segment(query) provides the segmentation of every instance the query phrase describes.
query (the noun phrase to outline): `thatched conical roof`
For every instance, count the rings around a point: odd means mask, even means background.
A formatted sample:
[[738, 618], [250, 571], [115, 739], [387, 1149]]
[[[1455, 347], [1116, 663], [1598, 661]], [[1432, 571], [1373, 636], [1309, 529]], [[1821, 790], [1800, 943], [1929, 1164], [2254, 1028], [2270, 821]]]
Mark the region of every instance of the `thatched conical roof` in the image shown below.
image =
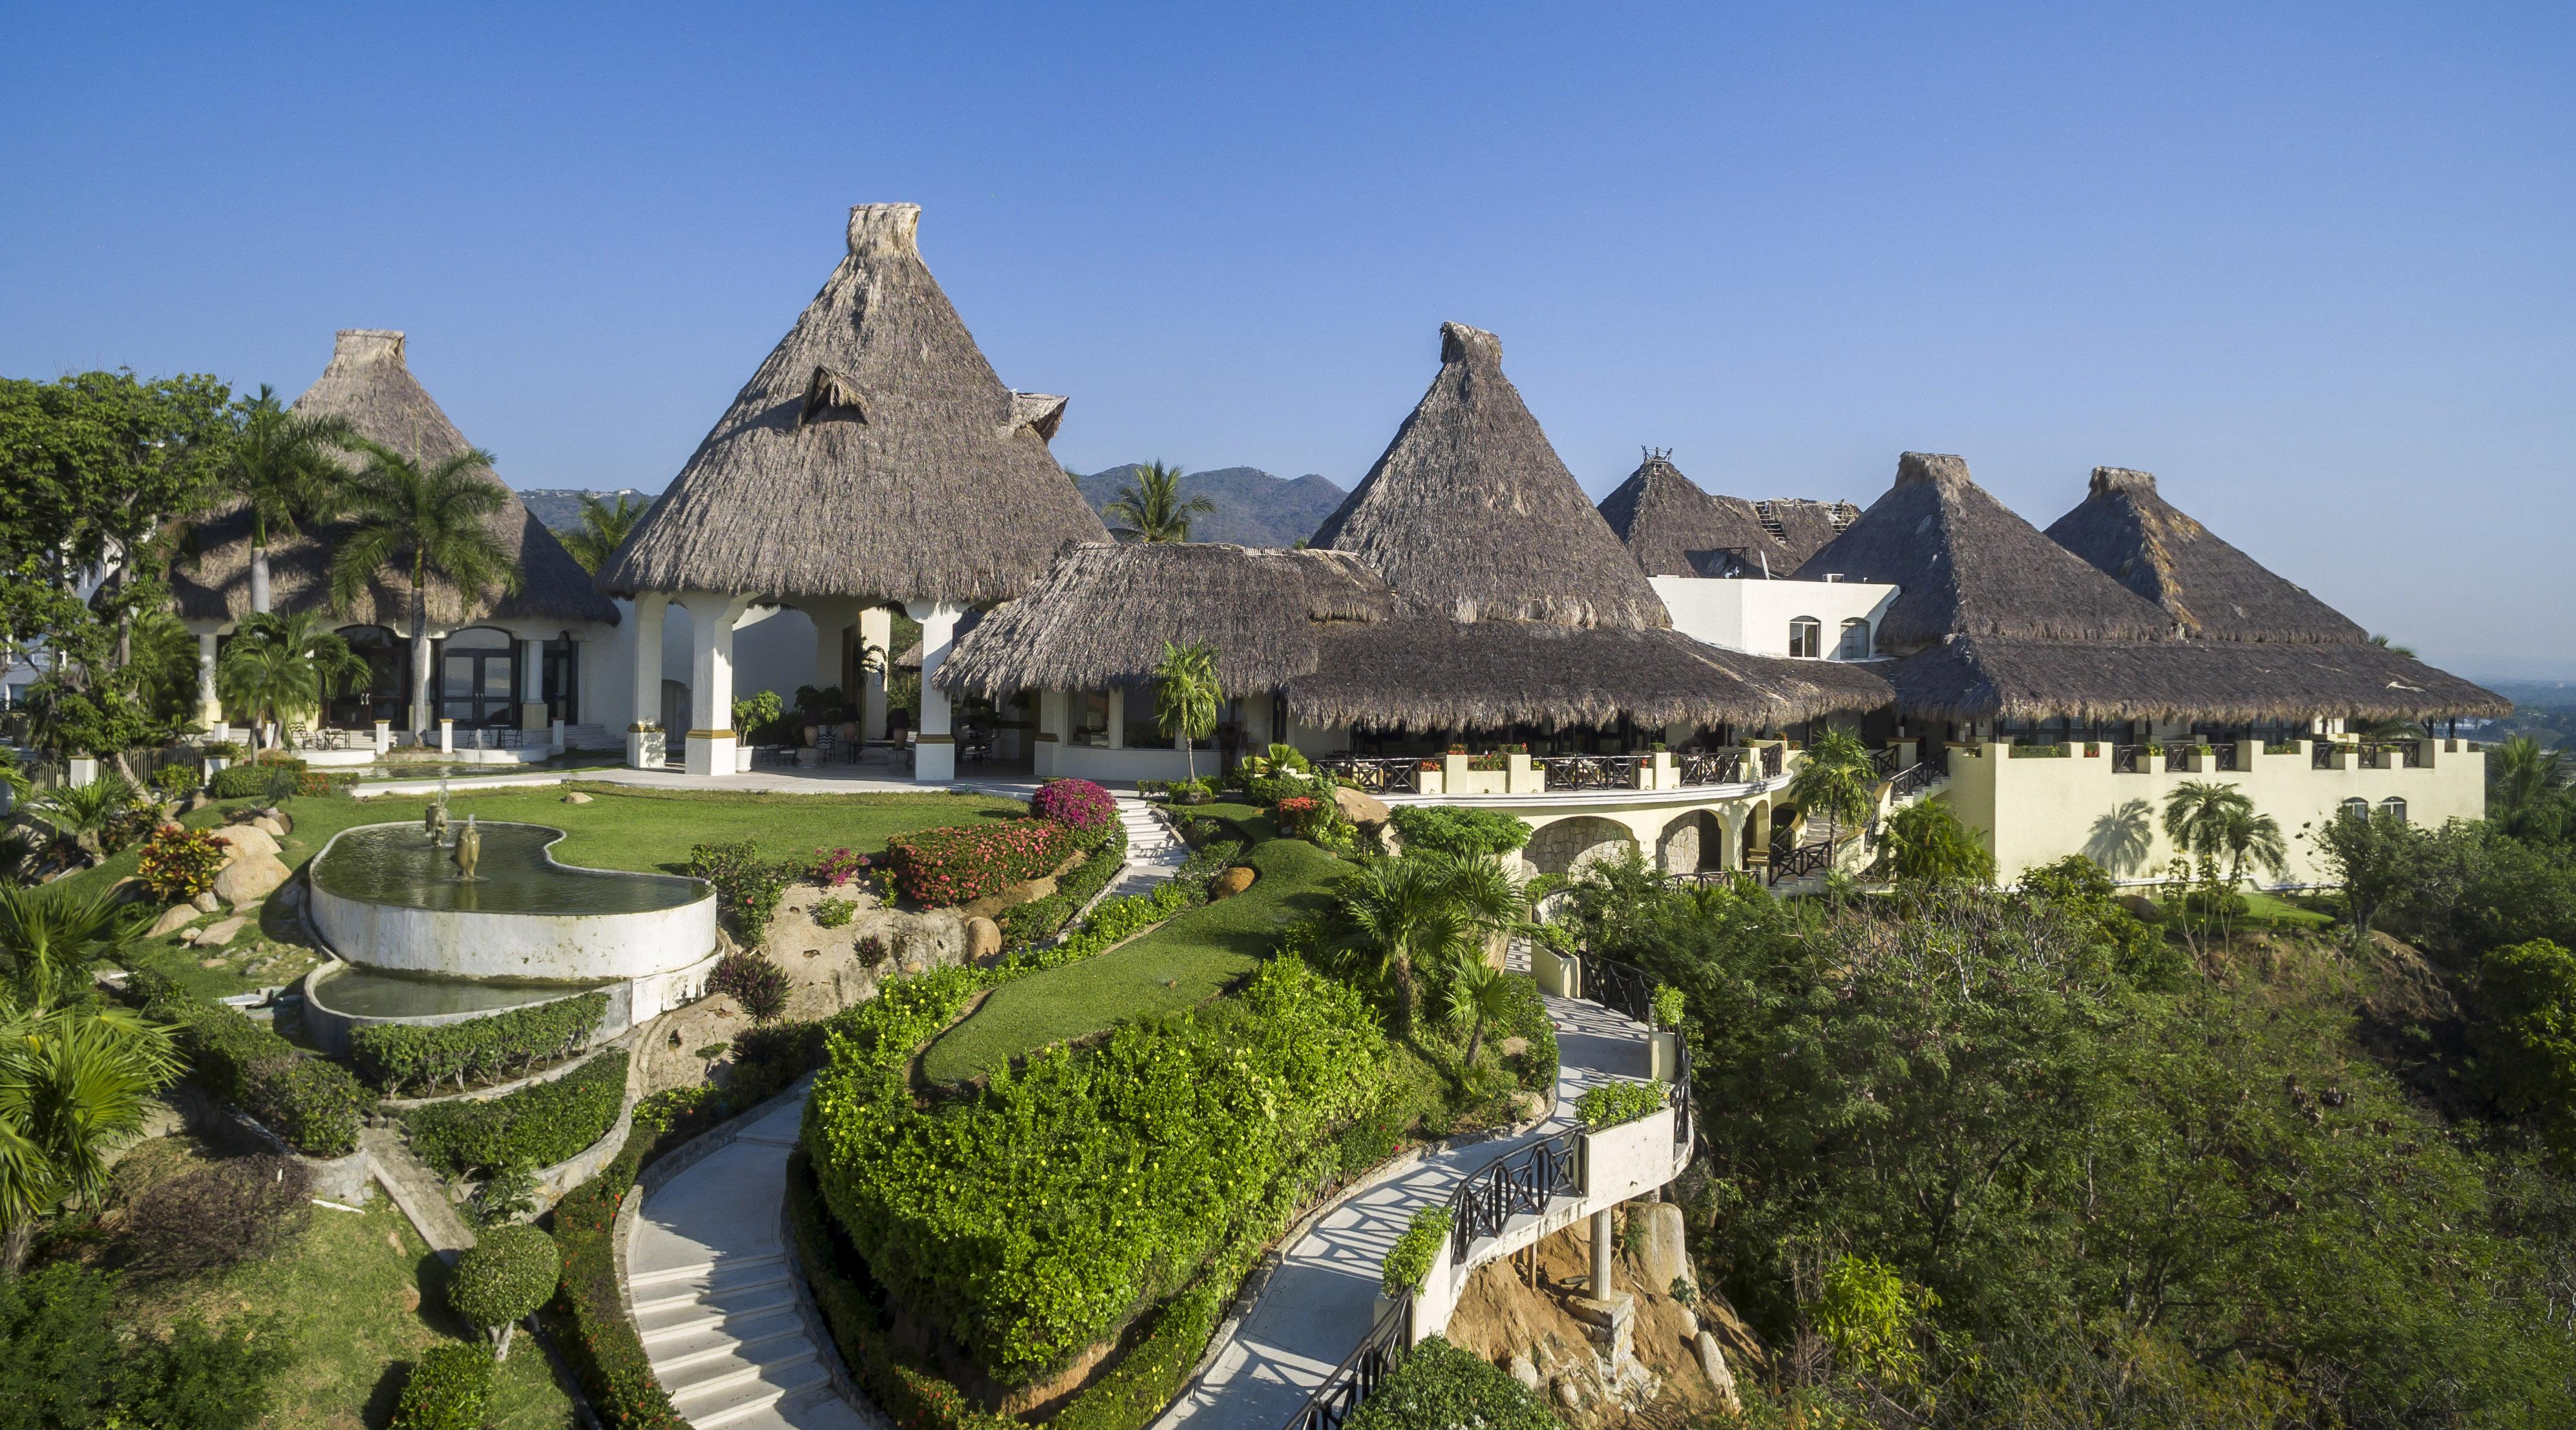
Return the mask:
[[1709, 494], [1690, 480], [1664, 454], [1650, 451], [1635, 471], [1600, 503], [1598, 511], [1647, 574], [1678, 576], [1790, 575], [1797, 567], [1797, 558], [1769, 533], [1752, 504], [1733, 497]]
[[2098, 466], [2091, 475], [2088, 498], [2047, 528], [2047, 535], [2139, 596], [2156, 603], [2193, 636], [2211, 640], [2271, 642], [2361, 642], [2368, 633], [2304, 589], [2275, 574], [2161, 498], [2152, 473]]
[[2511, 701], [2403, 654], [2368, 642], [2110, 641], [2037, 641], [1966, 635], [1919, 651], [1888, 670], [1901, 709], [1943, 720], [2072, 718], [2114, 720], [2178, 718], [2218, 721], [2265, 721], [2321, 718], [2414, 719], [2511, 713]]
[[1016, 597], [1045, 570], [1066, 541], [1107, 541], [1108, 534], [1046, 447], [1064, 409], [1063, 398], [1014, 393], [999, 380], [918, 253], [916, 204], [879, 204], [851, 210], [847, 255], [600, 575], [599, 589], [616, 594], [678, 590], [981, 603]]
[[[332, 357], [320, 377], [292, 405], [298, 414], [342, 416], [357, 433], [425, 465], [468, 451], [470, 444], [407, 368], [404, 332], [360, 329], [338, 332]], [[616, 623], [619, 614], [553, 534], [512, 494], [485, 522], [520, 576], [520, 590], [463, 602], [451, 584], [433, 579], [426, 599], [433, 624], [453, 626], [486, 619]], [[270, 532], [271, 606], [280, 613], [312, 611], [354, 624], [390, 624], [406, 617], [409, 602], [408, 573], [388, 566], [350, 608], [333, 609], [330, 599], [329, 560], [350, 529], [344, 522], [306, 523], [296, 536]], [[172, 563], [173, 596], [183, 619], [233, 620], [248, 613], [251, 518], [237, 501], [196, 526], [193, 555]]]
[[1901, 456], [1894, 485], [1861, 518], [1802, 565], [1799, 575], [1811, 579], [1838, 574], [1845, 579], [1901, 586], [1876, 635], [1881, 650], [1914, 650], [1954, 634], [2066, 640], [2158, 640], [2172, 635], [2172, 619], [2037, 531], [1972, 481], [1965, 461], [1958, 456], [1909, 452]]
[[1860, 514], [1846, 502], [1820, 502], [1808, 499], [1786, 498], [1760, 501], [1754, 504], [1768, 531], [1791, 553], [1792, 562], [1802, 563], [1832, 541]]
[[1563, 625], [1654, 629], [1670, 625], [1662, 603], [1581, 489], [1500, 367], [1500, 341], [1491, 333], [1451, 322], [1442, 326], [1442, 369], [1376, 464], [1311, 539], [1311, 545], [1350, 552], [1384, 575], [1411, 607], [1463, 621], [1531, 620]]

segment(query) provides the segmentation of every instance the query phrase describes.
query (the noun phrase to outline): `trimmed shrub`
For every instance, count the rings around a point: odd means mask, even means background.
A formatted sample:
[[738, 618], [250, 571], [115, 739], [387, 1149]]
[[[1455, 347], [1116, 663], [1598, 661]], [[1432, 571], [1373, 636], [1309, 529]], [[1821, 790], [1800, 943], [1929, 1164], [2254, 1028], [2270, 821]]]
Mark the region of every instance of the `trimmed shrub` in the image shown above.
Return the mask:
[[787, 886], [800, 871], [791, 865], [761, 859], [756, 840], [693, 845], [685, 872], [708, 882], [715, 889], [720, 909], [750, 941], [762, 939]]
[[404, 1116], [405, 1129], [418, 1155], [452, 1175], [519, 1164], [542, 1167], [565, 1161], [605, 1136], [623, 1107], [628, 1055], [624, 1048], [611, 1048], [563, 1077], [488, 1100], [441, 1102], [411, 1109]]
[[1053, 872], [1081, 845], [1071, 826], [1043, 819], [1020, 819], [973, 826], [926, 829], [899, 835], [889, 841], [888, 856], [902, 894], [925, 907], [946, 907], [968, 902]]
[[[226, 841], [212, 832], [170, 824], [159, 826], [143, 846], [135, 874], [152, 897], [166, 903], [183, 902], [211, 889], [223, 865]], [[183, 766], [164, 766], [164, 773]]]
[[301, 1232], [310, 1221], [310, 1174], [302, 1163], [284, 1156], [256, 1155], [218, 1162], [149, 1185], [128, 1206], [120, 1239], [121, 1257], [139, 1276], [181, 1279], [276, 1252]]
[[150, 1016], [177, 1025], [196, 1077], [217, 1097], [232, 1103], [303, 1154], [320, 1157], [341, 1157], [355, 1149], [362, 1119], [375, 1100], [340, 1066], [305, 1056], [282, 1037], [228, 1007], [200, 1002], [164, 975], [148, 969], [134, 969], [128, 987]]
[[1043, 783], [1030, 801], [1031, 816], [1085, 830], [1095, 830], [1116, 820], [1115, 798], [1103, 787], [1091, 781], [1073, 778], [1060, 778]]
[[1559, 1422], [1535, 1393], [1498, 1367], [1434, 1334], [1412, 1348], [1347, 1423], [1350, 1430], [1448, 1430], [1473, 1424], [1483, 1430], [1559, 1430]]
[[756, 952], [738, 951], [722, 955], [708, 977], [708, 992], [732, 997], [758, 1023], [767, 1023], [784, 1013], [790, 984], [785, 970]]
[[555, 1209], [551, 1232], [562, 1264], [556, 1291], [540, 1314], [603, 1424], [614, 1430], [688, 1430], [650, 1370], [649, 1358], [621, 1302], [613, 1251], [613, 1221], [653, 1139], [644, 1134], [640, 1107], [637, 1129], [602, 1173], [571, 1191]]
[[203, 775], [195, 765], [183, 762], [175, 762], [162, 765], [152, 773], [149, 781], [165, 800], [178, 801], [195, 794], [203, 785]]
[[607, 994], [594, 991], [452, 1024], [426, 1025], [383, 1024], [353, 1029], [350, 1039], [351, 1056], [362, 1076], [394, 1096], [406, 1088], [427, 1088], [452, 1083], [461, 1091], [471, 1081], [496, 1081], [528, 1074], [539, 1064], [577, 1052], [606, 1012]]
[[1105, 827], [1098, 848], [1082, 863], [1058, 878], [1055, 894], [1003, 910], [996, 918], [1008, 950], [1026, 947], [1054, 934], [1116, 876], [1126, 861], [1128, 845], [1125, 829], [1113, 821]]
[[306, 770], [302, 761], [289, 759], [263, 759], [257, 763], [234, 764], [216, 773], [207, 786], [209, 793], [216, 799], [273, 798], [281, 791], [295, 792]]
[[1652, 996], [1650, 1008], [1654, 1027], [1676, 1031], [1682, 1028], [1686, 1004], [1685, 996], [1681, 989], [1668, 984], [1658, 986]]
[[1596, 1085], [1584, 1093], [1578, 1104], [1579, 1119], [1587, 1129], [1599, 1130], [1639, 1120], [1663, 1109], [1668, 1101], [1668, 1086], [1661, 1080], [1639, 1083], [1622, 1080]]
[[551, 1236], [536, 1227], [515, 1225], [488, 1229], [458, 1260], [448, 1294], [450, 1306], [463, 1319], [494, 1337], [497, 1357], [506, 1359], [512, 1331], [518, 1321], [534, 1313], [557, 1287], [562, 1267], [562, 1258]]
[[494, 1359], [490, 1346], [444, 1345], [430, 1350], [414, 1364], [401, 1392], [388, 1430], [483, 1430], [490, 1412]]
[[1407, 853], [1428, 849], [1464, 858], [1495, 858], [1525, 846], [1534, 831], [1526, 821], [1500, 811], [1450, 806], [1403, 806], [1392, 811], [1392, 823]]
[[1419, 1291], [1427, 1279], [1443, 1241], [1451, 1234], [1453, 1218], [1448, 1206], [1435, 1204], [1417, 1208], [1407, 1226], [1382, 1259], [1381, 1290], [1389, 1298], [1406, 1298]]

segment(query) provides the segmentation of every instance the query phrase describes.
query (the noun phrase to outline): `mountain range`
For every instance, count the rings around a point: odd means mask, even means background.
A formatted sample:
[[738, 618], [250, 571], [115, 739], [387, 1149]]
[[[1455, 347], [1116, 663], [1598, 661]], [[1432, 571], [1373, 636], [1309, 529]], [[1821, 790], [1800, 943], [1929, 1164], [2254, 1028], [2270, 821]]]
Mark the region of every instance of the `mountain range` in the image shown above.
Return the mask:
[[[1217, 508], [1213, 514], [1192, 519], [1192, 540], [1285, 548], [1309, 536], [1339, 505], [1347, 493], [1335, 483], [1317, 473], [1286, 479], [1253, 467], [1238, 466], [1185, 473], [1178, 486], [1181, 497], [1204, 496]], [[1098, 512], [1116, 499], [1119, 487], [1134, 484], [1141, 466], [1127, 464], [1074, 478], [1084, 498]]]
[[581, 499], [586, 496], [597, 496], [612, 503], [620, 495], [642, 498], [649, 504], [651, 498], [640, 490], [630, 488], [612, 492], [590, 491], [579, 489], [521, 489], [516, 493], [529, 511], [551, 531], [558, 533], [579, 529], [581, 522]]

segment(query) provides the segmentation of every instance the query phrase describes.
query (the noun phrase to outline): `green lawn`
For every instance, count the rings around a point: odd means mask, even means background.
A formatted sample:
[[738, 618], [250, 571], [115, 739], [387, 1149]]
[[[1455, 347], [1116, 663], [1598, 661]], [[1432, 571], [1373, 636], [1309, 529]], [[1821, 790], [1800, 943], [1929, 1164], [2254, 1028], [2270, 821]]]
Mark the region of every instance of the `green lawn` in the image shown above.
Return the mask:
[[991, 995], [975, 1013], [933, 1042], [924, 1059], [924, 1075], [937, 1082], [959, 1082], [1006, 1063], [1024, 1053], [1106, 1028], [1125, 1019], [1167, 1012], [1202, 1002], [1251, 969], [1269, 951], [1280, 924], [1325, 905], [1324, 888], [1351, 866], [1302, 840], [1272, 839], [1255, 847], [1244, 860], [1259, 876], [1245, 894], [1194, 909], [1116, 950], [1008, 983]]

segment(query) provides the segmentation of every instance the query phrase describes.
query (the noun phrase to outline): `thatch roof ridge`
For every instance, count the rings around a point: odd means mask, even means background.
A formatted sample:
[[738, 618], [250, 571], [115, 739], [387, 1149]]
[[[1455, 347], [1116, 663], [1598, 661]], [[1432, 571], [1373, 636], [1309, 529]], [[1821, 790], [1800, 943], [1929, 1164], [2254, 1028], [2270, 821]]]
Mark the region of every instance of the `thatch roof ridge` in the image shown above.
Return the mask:
[[1394, 610], [1395, 596], [1376, 573], [1347, 553], [1203, 543], [1089, 543], [1070, 547], [1025, 596], [994, 609], [976, 629], [961, 637], [936, 677], [940, 688], [993, 698], [1026, 689], [1095, 690], [1147, 678], [1159, 662], [1164, 642], [1209, 644], [1216, 652], [1219, 681], [1230, 692], [1270, 691], [1315, 668], [1324, 623], [1386, 620]]
[[[333, 355], [320, 376], [291, 406], [296, 413], [344, 417], [357, 433], [427, 465], [453, 457], [472, 446], [407, 367], [407, 336], [400, 330], [350, 329], [336, 333]], [[464, 604], [448, 582], [432, 582], [428, 602], [433, 622], [454, 626], [484, 619], [616, 623], [616, 606], [593, 590], [591, 578], [505, 484], [487, 469], [483, 475], [508, 496], [485, 523], [521, 577], [521, 589]], [[408, 575], [388, 566], [348, 609], [333, 608], [329, 591], [329, 559], [351, 528], [344, 522], [306, 523], [296, 536], [270, 535], [271, 606], [279, 612], [312, 611], [352, 624], [388, 624], [408, 614]], [[251, 522], [247, 508], [235, 500], [195, 525], [193, 555], [172, 564], [172, 593], [182, 618], [211, 621], [236, 619], [248, 613]]]
[[1410, 606], [1463, 621], [1528, 619], [1570, 626], [1668, 627], [1670, 615], [1589, 500], [1502, 369], [1497, 336], [1453, 321], [1442, 326], [1442, 367], [1377, 462], [1311, 538], [1311, 545], [1349, 551], [1383, 574]]
[[2045, 530], [2049, 537], [2144, 599], [2155, 602], [2190, 633], [2203, 639], [2241, 641], [2358, 642], [2368, 639], [2365, 630], [2301, 587], [2277, 575], [2164, 500], [2151, 473], [2107, 466], [2093, 469], [2086, 498]]
[[1690, 480], [1664, 453], [1649, 451], [1634, 472], [1599, 504], [1600, 514], [1648, 575], [1717, 576], [1742, 573], [1784, 576], [1795, 569], [1798, 561], [1764, 526], [1752, 504], [1737, 498], [1709, 493]]
[[[1801, 498], [1773, 498], [1755, 504], [1758, 516], [1766, 517], [1777, 531], [1765, 530], [1789, 552], [1793, 564], [1801, 564], [1836, 538], [1859, 513], [1846, 502], [1824, 502]], [[1837, 516], [1848, 518], [1838, 523]]]
[[1046, 448], [1065, 407], [1059, 396], [1016, 393], [1001, 382], [917, 251], [918, 205], [874, 203], [850, 210], [848, 252], [599, 577], [603, 592], [700, 589], [782, 596], [841, 596], [873, 601], [932, 599], [975, 604], [1016, 597], [1043, 573], [1066, 541], [1106, 541], [1107, 532]]
[[1975, 483], [1964, 459], [1953, 454], [1902, 453], [1894, 484], [1853, 525], [1800, 566], [1798, 575], [1892, 584], [1903, 588], [1878, 629], [1880, 647], [1899, 652], [1920, 648], [1954, 634], [2081, 640], [2159, 640], [2172, 635], [2172, 621], [2155, 607], [2044, 536]]
[[1903, 710], [1934, 719], [2181, 719], [2252, 721], [2322, 718], [2414, 719], [2510, 713], [2511, 703], [2494, 693], [2393, 650], [2363, 643], [2038, 641], [1966, 636], [1931, 646], [1895, 664], [1887, 673]]

